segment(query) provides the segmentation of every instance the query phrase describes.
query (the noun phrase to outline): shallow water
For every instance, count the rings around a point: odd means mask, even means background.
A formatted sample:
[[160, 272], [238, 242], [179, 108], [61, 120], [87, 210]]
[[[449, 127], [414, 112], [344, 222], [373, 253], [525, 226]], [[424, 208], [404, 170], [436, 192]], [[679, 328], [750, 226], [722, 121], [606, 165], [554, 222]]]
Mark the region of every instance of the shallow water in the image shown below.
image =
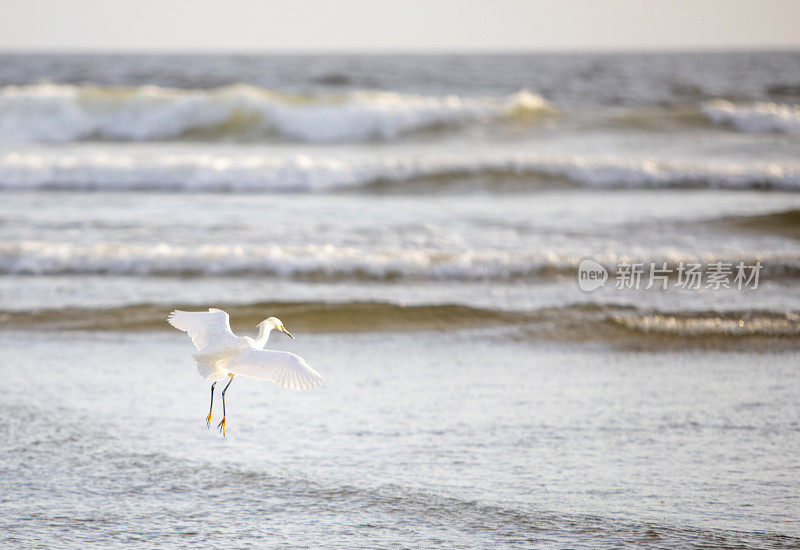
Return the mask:
[[60, 545], [141, 542], [161, 546], [271, 543], [277, 545], [426, 547], [437, 544], [478, 547], [495, 544], [666, 547], [788, 547], [798, 544], [796, 461], [799, 449], [797, 354], [707, 353], [617, 353], [601, 347], [511, 343], [495, 330], [472, 330], [446, 334], [425, 332], [402, 335], [307, 335], [291, 346], [328, 376], [328, 384], [318, 392], [292, 393], [247, 380], [236, 380], [228, 393], [229, 433], [225, 441], [203, 427], [208, 387], [197, 378], [188, 358], [191, 345], [175, 333], [71, 333], [59, 335], [16, 332], [2, 335], [5, 364], [26, 366], [7, 371], [3, 408], [9, 412], [2, 439], [3, 475], [3, 541]]

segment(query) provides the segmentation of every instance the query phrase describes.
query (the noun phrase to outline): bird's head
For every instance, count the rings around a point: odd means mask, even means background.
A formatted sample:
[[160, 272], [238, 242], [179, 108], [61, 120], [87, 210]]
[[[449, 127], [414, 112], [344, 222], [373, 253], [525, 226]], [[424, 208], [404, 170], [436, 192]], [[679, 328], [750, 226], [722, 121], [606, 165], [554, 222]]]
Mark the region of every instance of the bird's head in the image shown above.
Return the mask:
[[271, 329], [277, 330], [284, 333], [291, 338], [294, 339], [294, 337], [285, 327], [282, 321], [275, 317], [269, 317], [260, 323], [259, 326], [264, 326]]

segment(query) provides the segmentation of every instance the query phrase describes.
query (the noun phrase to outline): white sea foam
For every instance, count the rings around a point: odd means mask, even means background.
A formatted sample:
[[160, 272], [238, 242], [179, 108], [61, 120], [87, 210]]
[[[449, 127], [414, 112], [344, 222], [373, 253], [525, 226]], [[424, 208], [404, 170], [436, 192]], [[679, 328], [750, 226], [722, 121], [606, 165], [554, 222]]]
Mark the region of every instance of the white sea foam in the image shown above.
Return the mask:
[[714, 122], [720, 124], [727, 124], [746, 132], [777, 132], [795, 134], [800, 133], [800, 105], [793, 105], [761, 102], [749, 104], [738, 104], [724, 100], [715, 100], [705, 104], [702, 109], [703, 113]]
[[257, 138], [271, 135], [300, 141], [317, 142], [359, 141], [369, 139], [391, 139], [403, 134], [440, 126], [492, 120], [520, 115], [546, 112], [549, 108], [542, 98], [525, 91], [503, 98], [407, 95], [390, 92], [357, 91], [339, 95], [315, 96], [286, 95], [248, 85], [240, 85], [208, 90], [187, 90], [145, 86], [137, 88], [106, 88], [87, 86], [42, 84], [20, 87], [11, 86], [0, 89], [0, 142], [68, 142], [86, 139], [145, 141], [175, 139], [192, 132], [197, 137]]
[[0, 189], [127, 190], [156, 190], [196, 192], [225, 190], [246, 192], [275, 191], [311, 192], [364, 187], [379, 182], [396, 184], [426, 178], [451, 178], [486, 175], [558, 177], [588, 187], [629, 187], [633, 188], [698, 187], [743, 189], [760, 188], [800, 190], [800, 163], [779, 163], [771, 162], [747, 164], [692, 162], [678, 160], [622, 159], [611, 157], [554, 156], [530, 154], [478, 156], [474, 155], [325, 157], [301, 155], [174, 153], [121, 153], [104, 151], [63, 153], [50, 151], [0, 154]]
[[748, 313], [746, 323], [741, 319], [724, 318], [716, 315], [707, 318], [690, 316], [683, 317], [672, 315], [655, 314], [645, 315], [616, 315], [611, 318], [614, 323], [620, 326], [640, 332], [652, 335], [660, 335], [684, 338], [716, 336], [721, 337], [725, 336], [748, 337], [758, 336], [785, 337], [795, 337], [800, 336], [800, 323], [793, 319], [787, 318], [775, 318], [763, 315], [754, 316]]
[[305, 276], [327, 278], [351, 277], [376, 279], [399, 278], [463, 279], [467, 280], [504, 278], [523, 276], [539, 269], [547, 262], [547, 258], [528, 258], [506, 252], [496, 251], [488, 253], [447, 253], [435, 250], [410, 249], [365, 250], [358, 248], [329, 245], [279, 246], [202, 245], [195, 247], [174, 246], [166, 244], [146, 245], [129, 245], [118, 243], [103, 243], [87, 245], [38, 241], [0, 243], [0, 273], [17, 274], [104, 273], [126, 275], [229, 275], [246, 273], [286, 277]]
[[[130, 244], [105, 242], [92, 244], [40, 241], [0, 242], [0, 274], [48, 275], [53, 274], [105, 274], [143, 276], [228, 276], [244, 274], [294, 278], [340, 279], [481, 280], [510, 280], [562, 275], [573, 276], [581, 259], [581, 255], [553, 250], [526, 253], [500, 250], [454, 251], [426, 248], [365, 249], [351, 246], [321, 245], [229, 245], [207, 244], [190, 247], [165, 244]], [[598, 254], [595, 259], [610, 269], [622, 262], [667, 262], [674, 267], [680, 263], [745, 262], [747, 266], [761, 260], [765, 272], [778, 276], [794, 275], [800, 270], [800, 263], [795, 255], [779, 252], [745, 256], [673, 251], [667, 255], [659, 254], [653, 258], [610, 253]]]
[[767, 188], [787, 190], [800, 190], [800, 163], [788, 164], [763, 162], [747, 164], [723, 163], [654, 159], [628, 159], [577, 157], [562, 157], [555, 159], [530, 159], [522, 165], [531, 172], [563, 177], [573, 182], [593, 187], [629, 187], [633, 188], [688, 187], [702, 187], [736, 189]]

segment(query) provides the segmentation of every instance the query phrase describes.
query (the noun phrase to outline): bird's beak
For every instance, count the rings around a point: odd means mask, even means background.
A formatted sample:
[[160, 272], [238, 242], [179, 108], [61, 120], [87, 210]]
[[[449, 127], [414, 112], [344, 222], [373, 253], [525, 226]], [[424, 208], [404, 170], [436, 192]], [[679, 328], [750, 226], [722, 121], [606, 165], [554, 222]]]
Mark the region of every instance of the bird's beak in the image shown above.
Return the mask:
[[295, 338], [285, 327], [281, 327], [281, 331], [287, 335], [292, 339], [296, 339]]

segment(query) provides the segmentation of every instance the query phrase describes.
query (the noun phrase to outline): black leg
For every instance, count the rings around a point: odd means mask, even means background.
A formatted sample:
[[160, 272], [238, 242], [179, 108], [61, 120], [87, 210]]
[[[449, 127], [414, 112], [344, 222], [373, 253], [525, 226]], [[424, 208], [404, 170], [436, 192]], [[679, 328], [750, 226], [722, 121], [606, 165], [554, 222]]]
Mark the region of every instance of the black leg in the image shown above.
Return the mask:
[[235, 376], [234, 374], [230, 374], [230, 380], [225, 387], [221, 392], [223, 404], [223, 418], [218, 425], [220, 431], [225, 437], [226, 433], [226, 416], [225, 395], [228, 388], [232, 382]]
[[216, 382], [214, 382], [211, 386], [211, 397], [210, 408], [209, 413], [206, 420], [207, 420], [207, 428], [211, 429], [210, 428], [211, 421], [212, 417], [213, 405], [213, 399]]

